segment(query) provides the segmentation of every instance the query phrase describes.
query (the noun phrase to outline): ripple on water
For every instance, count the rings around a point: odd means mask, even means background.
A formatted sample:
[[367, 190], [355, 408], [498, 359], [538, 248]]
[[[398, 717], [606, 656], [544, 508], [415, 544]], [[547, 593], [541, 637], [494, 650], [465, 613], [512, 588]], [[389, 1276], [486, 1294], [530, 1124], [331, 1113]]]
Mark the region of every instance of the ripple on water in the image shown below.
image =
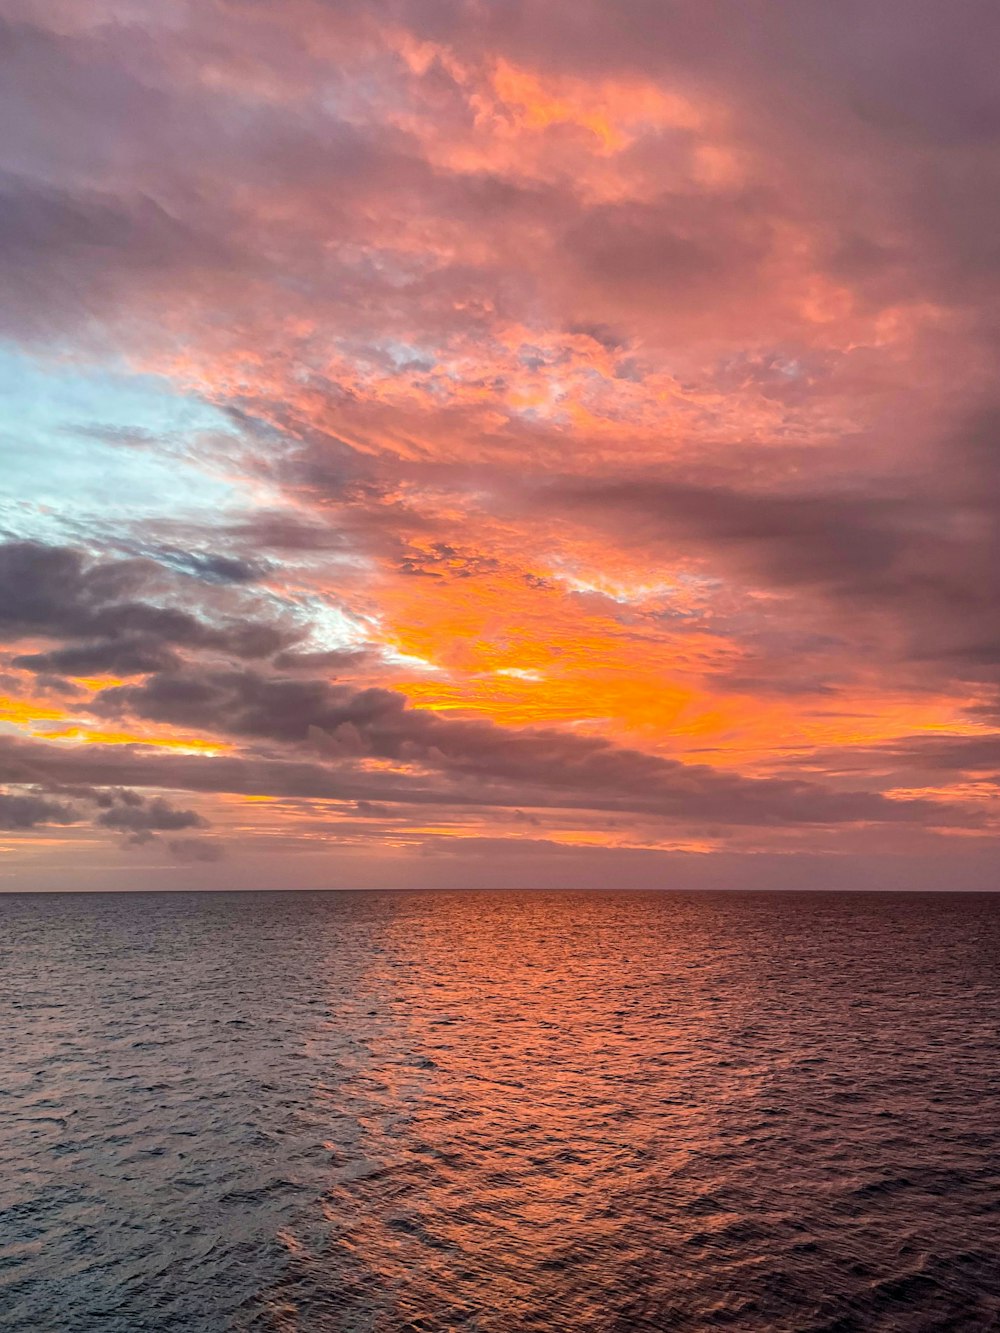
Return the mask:
[[1000, 1328], [1000, 1064], [1000, 897], [903, 895], [443, 894], [12, 895], [0, 899], [0, 982], [6, 1039], [0, 1049], [0, 1325], [27, 1330], [471, 1330], [869, 1330]]

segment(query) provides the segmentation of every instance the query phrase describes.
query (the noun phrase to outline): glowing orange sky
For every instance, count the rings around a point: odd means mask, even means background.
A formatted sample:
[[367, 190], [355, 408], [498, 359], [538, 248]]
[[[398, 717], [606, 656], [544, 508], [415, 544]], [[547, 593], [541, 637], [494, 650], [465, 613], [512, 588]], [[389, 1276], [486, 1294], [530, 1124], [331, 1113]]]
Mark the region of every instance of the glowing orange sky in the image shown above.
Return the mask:
[[867, 883], [992, 886], [1000, 767], [995, 337], [997, 129], [986, 109], [996, 86], [987, 33], [959, 32], [935, 6], [882, 3], [852, 24], [810, 5], [596, 3], [504, 5], [112, 0], [89, 5], [13, 0], [8, 21], [20, 109], [2, 152], [6, 207], [0, 258], [8, 288], [0, 371], [10, 404], [0, 555], [0, 816], [8, 887], [158, 884], [518, 883]]

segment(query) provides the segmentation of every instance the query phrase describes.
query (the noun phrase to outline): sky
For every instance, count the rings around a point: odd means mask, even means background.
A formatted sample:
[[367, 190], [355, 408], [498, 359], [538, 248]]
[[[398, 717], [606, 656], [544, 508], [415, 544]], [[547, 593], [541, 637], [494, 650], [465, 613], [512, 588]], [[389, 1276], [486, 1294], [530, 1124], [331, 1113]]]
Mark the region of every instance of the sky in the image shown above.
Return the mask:
[[79, 0], [0, 0], [0, 767], [0, 889], [398, 887], [991, 889], [998, 883], [1000, 746], [1000, 8], [991, 0]]

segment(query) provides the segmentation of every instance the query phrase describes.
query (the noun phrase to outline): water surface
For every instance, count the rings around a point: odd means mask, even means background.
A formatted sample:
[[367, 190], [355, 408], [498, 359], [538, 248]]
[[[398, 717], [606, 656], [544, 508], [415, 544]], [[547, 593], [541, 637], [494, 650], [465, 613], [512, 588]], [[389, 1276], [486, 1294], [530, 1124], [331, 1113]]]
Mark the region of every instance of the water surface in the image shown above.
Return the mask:
[[987, 895], [331, 894], [0, 896], [0, 1323], [14, 1330], [248, 1330], [699, 1330], [967, 1330], [1000, 1327], [1000, 898]]

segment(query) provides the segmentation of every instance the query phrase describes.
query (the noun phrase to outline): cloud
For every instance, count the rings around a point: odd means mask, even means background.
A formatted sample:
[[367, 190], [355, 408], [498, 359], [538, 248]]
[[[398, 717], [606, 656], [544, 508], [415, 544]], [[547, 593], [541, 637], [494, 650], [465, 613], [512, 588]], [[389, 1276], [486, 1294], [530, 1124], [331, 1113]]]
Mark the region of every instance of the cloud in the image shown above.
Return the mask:
[[244, 584], [257, 582], [264, 572], [259, 564], [249, 559], [217, 553], [193, 552], [165, 552], [162, 557], [165, 563], [174, 560], [179, 568], [207, 581], [223, 584]]
[[[134, 838], [198, 827], [175, 792], [269, 795], [349, 806], [371, 822], [401, 809], [497, 816], [513, 839], [541, 809], [586, 812], [646, 835], [648, 824], [778, 845], [794, 829], [877, 827], [881, 846], [943, 827], [985, 833], [993, 817], [963, 779], [991, 780], [992, 737], [961, 734], [996, 722], [1000, 692], [1000, 418], [995, 407], [996, 311], [1000, 288], [1000, 145], [993, 65], [1000, 24], [996, 5], [715, 0], [524, 0], [516, 5], [292, 0], [241, 6], [137, 0], [127, 8], [15, 0], [2, 26], [4, 141], [0, 148], [2, 327], [66, 400], [56, 440], [36, 394], [0, 442], [37, 481], [4, 507], [0, 568], [0, 770], [23, 796]], [[130, 377], [156, 383], [156, 409], [113, 400]], [[294, 843], [298, 809], [270, 813]], [[192, 403], [216, 424], [190, 428]]]
[[[92, 714], [135, 724], [152, 723], [196, 735], [234, 738], [250, 749], [237, 763], [133, 758], [109, 771], [96, 747], [68, 773], [55, 746], [33, 752], [40, 765], [11, 763], [10, 780], [188, 788], [194, 777], [209, 791], [258, 789], [263, 773], [272, 792], [336, 800], [474, 804], [486, 809], [567, 808], [644, 813], [669, 822], [690, 821], [725, 827], [920, 822], [974, 825], [979, 817], [951, 803], [889, 798], [877, 791], [845, 790], [804, 778], [746, 776], [669, 758], [595, 736], [538, 726], [514, 727], [412, 707], [401, 691], [282, 672], [282, 665], [348, 670], [366, 661], [366, 653], [334, 652], [279, 655], [269, 670], [217, 661], [224, 651], [233, 659], [283, 641], [267, 621], [213, 622], [136, 596], [157, 589], [158, 572], [143, 560], [89, 562], [73, 550], [12, 542], [0, 550], [0, 573], [10, 594], [3, 613], [8, 633], [88, 638], [98, 627], [106, 638], [16, 658], [15, 665], [51, 670], [111, 669], [143, 679], [98, 690], [86, 705]], [[714, 524], [719, 539], [752, 544], [802, 538], [821, 552], [836, 552], [836, 520], [825, 521], [812, 503], [758, 506], [730, 495], [649, 487], [608, 492], [605, 513], [645, 504], [657, 522], [676, 513], [678, 524]], [[121, 796], [95, 822], [139, 842], [159, 832], [199, 826], [198, 813]], [[438, 544], [431, 549], [443, 562], [458, 558], [457, 547]], [[589, 491], [561, 495], [563, 506], [590, 502]], [[177, 644], [190, 659], [184, 664], [169, 643]], [[266, 758], [254, 753], [262, 745], [272, 750]], [[874, 561], [858, 563], [860, 577]]]
[[69, 825], [78, 821], [78, 814], [71, 806], [30, 793], [19, 793], [0, 790], [0, 829], [11, 831], [23, 831], [32, 829], [40, 825]]
[[[0, 210], [4, 219], [0, 242], [0, 273], [9, 296], [4, 315], [5, 331], [30, 337], [47, 335], [59, 324], [78, 324], [107, 311], [118, 299], [140, 287], [152, 298], [170, 275], [191, 274], [228, 260], [213, 237], [200, 234], [146, 195], [134, 194], [129, 199], [92, 190], [73, 191], [40, 184], [31, 178], [0, 174]], [[94, 264], [94, 255], [103, 251], [115, 254], [113, 266]]]
[[169, 832], [204, 826], [206, 821], [195, 811], [176, 809], [159, 796], [148, 801], [141, 799], [126, 799], [112, 804], [98, 815], [95, 822], [101, 827], [123, 833], [130, 844], [140, 845], [151, 840], [156, 833]]
[[221, 618], [213, 623], [179, 607], [147, 600], [141, 594], [152, 593], [179, 599], [179, 589], [163, 587], [162, 571], [151, 562], [139, 560], [93, 560], [74, 549], [24, 541], [0, 544], [0, 634], [8, 643], [32, 636], [72, 640], [71, 645], [45, 652], [21, 655], [15, 664], [35, 670], [84, 675], [106, 671], [126, 675], [140, 674], [178, 663], [176, 648], [211, 650], [242, 658], [265, 658], [294, 641], [296, 634], [260, 620]]
[[753, 588], [803, 600], [821, 598], [827, 603], [829, 629], [849, 639], [865, 619], [897, 634], [888, 651], [916, 667], [934, 663], [940, 678], [1000, 679], [1000, 637], [994, 628], [1000, 604], [1000, 481], [995, 444], [1000, 435], [1000, 419], [994, 411], [977, 409], [951, 432], [934, 457], [922, 459], [922, 471], [896, 472], [861, 490], [856, 481], [817, 491], [786, 483], [780, 489], [729, 481], [709, 487], [674, 478], [620, 475], [597, 482], [565, 480], [543, 484], [530, 499], [531, 508], [600, 529], [626, 547], [658, 554], [659, 559], [693, 561], [705, 572]]
[[[87, 766], [69, 782], [64, 782], [58, 772], [46, 771], [45, 763], [26, 766], [7, 765], [0, 761], [0, 773], [20, 772], [24, 780], [16, 780], [21, 789], [0, 788], [0, 830], [27, 832], [39, 827], [79, 825], [91, 822], [94, 827], [123, 835], [125, 846], [141, 846], [153, 841], [157, 834], [208, 827], [205, 818], [193, 810], [176, 808], [161, 796], [150, 797], [123, 786], [96, 786], [88, 781]], [[180, 839], [179, 845], [186, 849], [188, 841], [199, 848], [201, 839]], [[197, 850], [188, 858], [197, 859]]]
[[[222, 673], [168, 674], [149, 677], [142, 685], [114, 687], [100, 692], [95, 706], [112, 714], [123, 711], [153, 720], [196, 729], [211, 726], [225, 733], [310, 748], [331, 759], [342, 780], [351, 783], [344, 766], [367, 760], [390, 761], [402, 770], [435, 771], [487, 805], [570, 805], [593, 808], [643, 810], [666, 818], [697, 819], [730, 823], [836, 823], [855, 820], [887, 821], [959, 817], [941, 807], [935, 812], [922, 801], [892, 801], [876, 793], [835, 791], [807, 781], [748, 779], [715, 771], [706, 765], [687, 765], [591, 737], [540, 728], [509, 729], [487, 722], [445, 718], [409, 707], [401, 694], [381, 689], [359, 690], [322, 681], [268, 677], [246, 670]], [[386, 774], [384, 797], [408, 790], [399, 774]], [[379, 794], [369, 773], [360, 772], [358, 799]]]
[[180, 861], [190, 863], [209, 863], [221, 860], [224, 856], [224, 849], [217, 843], [211, 842], [197, 838], [170, 839], [166, 845], [172, 856]]
[[97, 676], [101, 675], [130, 676], [179, 667], [182, 661], [167, 645], [148, 636], [78, 644], [39, 653], [22, 654], [11, 659], [12, 666], [37, 672], [73, 676]]

